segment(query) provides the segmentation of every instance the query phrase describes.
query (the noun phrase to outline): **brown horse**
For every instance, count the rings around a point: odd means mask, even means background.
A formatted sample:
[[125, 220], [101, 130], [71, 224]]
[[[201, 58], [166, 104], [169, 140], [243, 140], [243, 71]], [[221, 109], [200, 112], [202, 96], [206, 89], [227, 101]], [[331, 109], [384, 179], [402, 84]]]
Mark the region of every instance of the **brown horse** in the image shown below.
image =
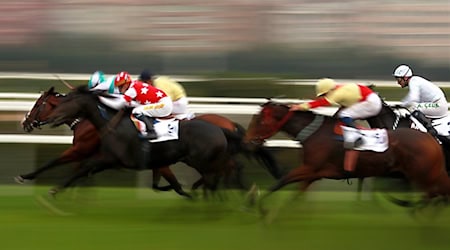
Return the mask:
[[[60, 165], [72, 162], [77, 162], [78, 166], [80, 161], [88, 158], [98, 153], [100, 142], [100, 138], [96, 129], [88, 120], [80, 119], [76, 119], [65, 122], [73, 131], [73, 142], [71, 147], [64, 151], [61, 155], [56, 158], [51, 160], [33, 172], [16, 176], [15, 179], [18, 183], [23, 183], [27, 180], [33, 180], [46, 171]], [[243, 151], [240, 143], [245, 133], [245, 129], [241, 126], [225, 117], [214, 114], [205, 114], [196, 117], [196, 119], [201, 119], [228, 130], [238, 136], [238, 143], [234, 143], [234, 148], [230, 148], [234, 153], [245, 152], [252, 155], [263, 163], [275, 178], [280, 178], [281, 175], [277, 165], [271, 154], [262, 147], [253, 152]], [[38, 98], [30, 112], [27, 113], [22, 124], [23, 129], [27, 132], [32, 132], [34, 128], [39, 128], [47, 123], [49, 117], [57, 106], [62, 102], [64, 95], [56, 92], [52, 86], [48, 91], [46, 91]], [[181, 186], [168, 166], [159, 168], [153, 170], [153, 182], [152, 187], [158, 190], [165, 191], [173, 189], [178, 193], [185, 196], [190, 196], [182, 190]], [[242, 167], [239, 162], [234, 161], [232, 167], [237, 173], [238, 179], [240, 178], [239, 171]], [[158, 186], [161, 175], [168, 181], [169, 185], [162, 187]], [[202, 184], [203, 180], [201, 179], [192, 185], [194, 189]]]
[[450, 192], [450, 180], [445, 170], [444, 159], [440, 146], [431, 135], [410, 129], [404, 128], [388, 131], [389, 148], [383, 153], [367, 151], [360, 152], [355, 171], [349, 174], [343, 169], [344, 155], [344, 149], [342, 140], [336, 140], [335, 128], [338, 120], [332, 117], [319, 115], [312, 112], [296, 111], [289, 111], [288, 105], [270, 101], [262, 105], [262, 109], [259, 114], [253, 116], [248, 128], [245, 140], [250, 143], [259, 145], [279, 131], [283, 131], [303, 144], [303, 165], [293, 169], [276, 184], [270, 188], [266, 196], [288, 184], [296, 182], [302, 182], [300, 190], [305, 191], [315, 181], [323, 178], [332, 179], [362, 178], [376, 176], [385, 176], [397, 171], [402, 172], [410, 182], [414, 184], [425, 193], [423, 203], [429, 202], [433, 197], [442, 197], [447, 199]]

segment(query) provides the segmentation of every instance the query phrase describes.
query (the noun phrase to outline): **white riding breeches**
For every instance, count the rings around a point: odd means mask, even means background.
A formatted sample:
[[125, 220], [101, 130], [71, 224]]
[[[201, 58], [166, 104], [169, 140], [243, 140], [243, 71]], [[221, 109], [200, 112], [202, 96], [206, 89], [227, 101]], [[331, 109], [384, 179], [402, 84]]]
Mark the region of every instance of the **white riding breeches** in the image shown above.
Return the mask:
[[448, 104], [446, 99], [445, 98], [441, 98], [437, 100], [438, 101], [423, 103], [418, 103], [413, 106], [412, 109], [421, 111], [426, 117], [434, 119], [443, 117], [447, 116], [448, 112]]
[[359, 102], [351, 106], [344, 108], [339, 112], [338, 117], [342, 118], [343, 117], [350, 117], [354, 119], [365, 119], [376, 115], [380, 112], [382, 107], [382, 103], [380, 98], [377, 94], [373, 93], [369, 95], [368, 95], [365, 101]]
[[155, 103], [142, 105], [135, 108], [132, 111], [133, 114], [143, 114], [147, 116], [154, 117], [164, 117], [169, 115], [172, 113], [173, 105], [172, 100], [168, 97], [162, 97], [159, 102]]
[[175, 101], [173, 101], [173, 108], [172, 113], [176, 115], [177, 114], [184, 114], [188, 112], [188, 100], [186, 97], [182, 97]]

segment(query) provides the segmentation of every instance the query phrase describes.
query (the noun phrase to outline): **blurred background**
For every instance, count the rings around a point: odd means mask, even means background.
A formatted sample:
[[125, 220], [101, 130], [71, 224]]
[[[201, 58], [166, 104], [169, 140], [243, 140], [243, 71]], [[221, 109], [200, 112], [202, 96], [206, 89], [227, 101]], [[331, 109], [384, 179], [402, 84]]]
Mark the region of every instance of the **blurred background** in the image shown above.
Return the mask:
[[[260, 98], [277, 96], [305, 99], [313, 97], [315, 79], [324, 77], [360, 81], [366, 83], [384, 81], [376, 90], [388, 101], [399, 101], [408, 91], [398, 87], [391, 75], [397, 64], [409, 63], [415, 73], [436, 82], [450, 95], [450, 1], [446, 0], [219, 0], [27, 0], [11, 1], [1, 0], [0, 8], [0, 94], [5, 94], [0, 101], [0, 137], [7, 134], [22, 138], [25, 142], [5, 141], [0, 144], [0, 222], [0, 248], [7, 249], [150, 249], [293, 249], [449, 249], [450, 211], [425, 210], [418, 218], [376, 196], [376, 192], [386, 190], [385, 186], [370, 179], [364, 182], [362, 198], [356, 199], [356, 181], [320, 181], [311, 188], [314, 192], [305, 199], [285, 198], [298, 191], [296, 184], [286, 188], [267, 203], [271, 211], [265, 220], [256, 209], [243, 207], [244, 194], [240, 193], [222, 200], [205, 200], [189, 203], [172, 192], [154, 192], [149, 189], [151, 171], [136, 172], [119, 170], [107, 171], [89, 179], [86, 190], [69, 191], [54, 199], [47, 198], [48, 186], [58, 184], [72, 169], [72, 165], [61, 166], [24, 186], [13, 183], [13, 177], [33, 170], [54, 158], [70, 146], [72, 131], [67, 127], [52, 128], [44, 127], [28, 135], [21, 129], [20, 122], [37, 97], [21, 98], [16, 93], [38, 94], [54, 85], [61, 94], [69, 91], [52, 73], [57, 74], [74, 85], [86, 84], [91, 73], [99, 69], [110, 75], [125, 70], [136, 76], [146, 67], [155, 73], [173, 76], [182, 83], [190, 97]], [[243, 158], [245, 184], [255, 183], [263, 190], [275, 181], [260, 165]], [[270, 147], [284, 172], [299, 165], [302, 156], [298, 148]], [[223, 114], [246, 127], [257, 105], [235, 101], [220, 102], [236, 112]], [[181, 183], [188, 189], [197, 176], [194, 170], [178, 163], [174, 169]], [[48, 136], [65, 136], [67, 142], [55, 143], [42, 137], [41, 141], [27, 142], [31, 135]], [[217, 102], [210, 105], [211, 113], [221, 112], [223, 108], [212, 109]], [[274, 139], [288, 139], [283, 134], [277, 134]], [[404, 184], [399, 187], [392, 191], [404, 191]]]
[[345, 0], [341, 1], [321, 0], [227, 0], [221, 1], [199, 0], [131, 0], [127, 1], [113, 0], [86, 1], [82, 0], [21, 0], [21, 1], [0, 1], [0, 37], [0, 67], [1, 71], [66, 72], [92, 72], [98, 69], [113, 73], [124, 68], [137, 73], [145, 66], [161, 73], [186, 74], [248, 73], [316, 78], [326, 76], [345, 78], [373, 79], [378, 78], [388, 79], [397, 64], [408, 63], [418, 72], [425, 74], [433, 80], [448, 80], [450, 64], [450, 6], [448, 0], [411, 1], [397, 0]]
[[[22, 1], [0, 1], [0, 72], [4, 72], [0, 78], [0, 91], [38, 93], [54, 85], [60, 93], [68, 90], [52, 76], [31, 78], [14, 75], [19, 72], [36, 73], [83, 73], [67, 79], [74, 84], [85, 84], [92, 72], [99, 70], [112, 74], [124, 70], [136, 75], [144, 68], [150, 68], [155, 73], [186, 77], [178, 79], [186, 89], [189, 97], [264, 97], [283, 96], [289, 98], [309, 98], [313, 96], [314, 79], [325, 77], [345, 79], [361, 79], [365, 82], [385, 80], [392, 85], [377, 89], [387, 101], [398, 101], [407, 91], [397, 87], [391, 75], [394, 68], [401, 63], [411, 64], [414, 72], [440, 84], [448, 95], [450, 76], [450, 5], [448, 0], [419, 1], [381, 0], [368, 1], [358, 0], [331, 1], [327, 0], [228, 0], [220, 1], [198, 0], [131, 0], [127, 1], [111, 0], [88, 1], [84, 0], [20, 0]], [[60, 152], [69, 145], [35, 144], [3, 144], [5, 155], [22, 154], [26, 148], [29, 156], [6, 161], [11, 171], [19, 159], [32, 169], [55, 156], [55, 152]], [[1, 133], [24, 134], [19, 122], [27, 111], [5, 108], [1, 113]], [[274, 149], [286, 168], [293, 167], [299, 160], [295, 153], [297, 149]], [[45, 128], [32, 133], [47, 135], [71, 135], [72, 131], [67, 126], [54, 129]], [[250, 112], [246, 114], [225, 114], [245, 127], [252, 116]], [[0, 180], [9, 184], [11, 174], [9, 170]], [[134, 185], [134, 178], [129, 178], [124, 185]], [[136, 173], [126, 173], [132, 177]]]

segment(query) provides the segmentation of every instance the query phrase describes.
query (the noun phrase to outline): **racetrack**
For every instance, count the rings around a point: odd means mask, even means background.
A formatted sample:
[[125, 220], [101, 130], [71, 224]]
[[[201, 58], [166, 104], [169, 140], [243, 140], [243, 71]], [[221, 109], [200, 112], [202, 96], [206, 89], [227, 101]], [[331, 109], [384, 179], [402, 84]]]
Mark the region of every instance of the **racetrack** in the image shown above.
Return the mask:
[[[424, 209], [415, 219], [404, 209], [387, 202], [381, 195], [376, 195], [376, 199], [356, 201], [354, 192], [324, 192], [310, 193], [305, 197], [293, 199], [293, 192], [288, 190], [277, 193], [265, 201], [265, 207], [271, 212], [263, 220], [255, 208], [243, 209], [243, 196], [233, 190], [222, 194], [229, 198], [222, 202], [216, 199], [190, 201], [179, 197], [174, 192], [158, 193], [148, 189], [128, 188], [89, 188], [63, 193], [54, 200], [48, 199], [46, 192], [48, 187], [14, 186], [0, 186], [0, 249], [46, 249], [84, 250], [119, 249], [218, 249], [231, 250], [296, 249], [314, 250], [319, 249], [362, 249], [366, 250], [393, 249], [450, 249], [450, 210], [441, 210], [434, 219], [432, 209]], [[321, 199], [313, 198], [321, 195]], [[50, 204], [54, 210], [49, 209]]]

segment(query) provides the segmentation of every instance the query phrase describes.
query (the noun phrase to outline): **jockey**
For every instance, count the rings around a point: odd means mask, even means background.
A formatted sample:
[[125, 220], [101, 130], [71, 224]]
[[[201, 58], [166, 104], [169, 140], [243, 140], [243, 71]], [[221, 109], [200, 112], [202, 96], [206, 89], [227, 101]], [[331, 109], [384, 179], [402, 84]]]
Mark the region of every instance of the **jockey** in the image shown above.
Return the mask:
[[[336, 116], [347, 126], [357, 129], [354, 122], [355, 119], [365, 119], [376, 115], [381, 111], [382, 105], [380, 97], [367, 86], [353, 83], [345, 84], [337, 84], [333, 79], [323, 78], [316, 83], [316, 99], [312, 101], [291, 106], [290, 110], [307, 110], [323, 106], [329, 106], [333, 104], [338, 104], [341, 108]], [[344, 167], [348, 171], [353, 171], [358, 153], [353, 149], [360, 145], [362, 141], [361, 137], [360, 137], [351, 142], [344, 142], [344, 146], [347, 150], [346, 155], [346, 160], [350, 161], [349, 165]]]
[[401, 106], [405, 107], [411, 110], [415, 110], [410, 114], [417, 119], [426, 127], [428, 131], [436, 136], [437, 132], [433, 127], [430, 121], [421, 116], [420, 111], [427, 119], [433, 119], [445, 117], [448, 113], [448, 104], [444, 92], [436, 85], [424, 78], [420, 76], [413, 75], [412, 69], [407, 65], [400, 65], [394, 70], [393, 75], [397, 82], [402, 88], [409, 87], [409, 93], [401, 100]]
[[188, 110], [188, 101], [185, 90], [182, 85], [173, 79], [167, 76], [154, 76], [149, 70], [145, 70], [141, 72], [139, 79], [141, 81], [149, 84], [155, 87], [164, 91], [171, 99], [173, 103], [173, 107], [172, 114], [174, 114], [176, 118], [181, 119], [192, 119], [195, 115]]
[[117, 75], [111, 76], [106, 79], [104, 73], [101, 71], [97, 71], [93, 73], [93, 74], [90, 78], [89, 83], [88, 81], [88, 86], [91, 91], [97, 91], [95, 90], [102, 91], [107, 91], [107, 93], [112, 94], [120, 94], [120, 93], [117, 87], [115, 87], [114, 82], [115, 78], [120, 74], [124, 75], [129, 73], [125, 72], [119, 72]]
[[163, 91], [143, 82], [136, 80], [133, 81], [127, 72], [120, 72], [115, 79], [114, 84], [123, 95], [117, 98], [111, 100], [107, 98], [103, 98], [102, 102], [115, 109], [119, 109], [125, 107], [134, 107], [132, 113], [139, 123], [140, 137], [143, 141], [142, 153], [142, 158], [139, 165], [139, 169], [145, 169], [147, 165], [151, 146], [149, 140], [156, 139], [157, 135], [153, 127], [153, 121], [152, 117], [164, 117], [170, 115], [172, 111], [173, 105], [171, 100]]

